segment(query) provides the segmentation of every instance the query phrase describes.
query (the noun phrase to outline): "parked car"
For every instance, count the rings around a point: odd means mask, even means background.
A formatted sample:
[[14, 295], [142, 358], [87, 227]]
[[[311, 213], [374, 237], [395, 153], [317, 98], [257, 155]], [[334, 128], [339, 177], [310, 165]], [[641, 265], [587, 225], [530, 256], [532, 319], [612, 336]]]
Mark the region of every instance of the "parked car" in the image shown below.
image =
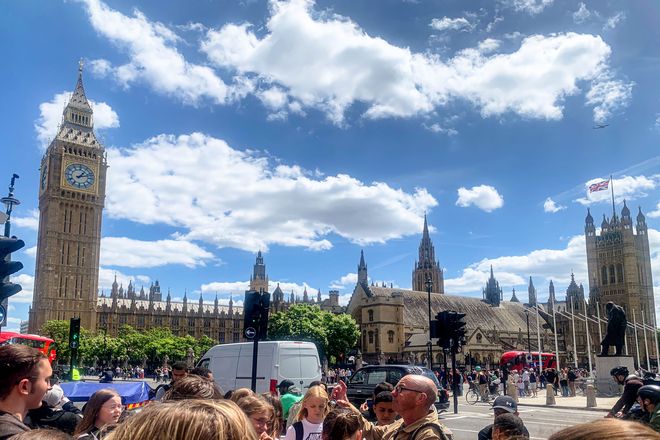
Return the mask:
[[449, 396], [447, 390], [443, 388], [432, 371], [427, 368], [423, 367], [408, 365], [370, 365], [357, 370], [349, 379], [347, 385], [347, 395], [349, 399], [354, 405], [359, 406], [367, 400], [371, 398], [375, 387], [378, 383], [387, 382], [395, 386], [402, 377], [409, 374], [418, 374], [426, 376], [434, 382], [438, 390], [438, 398], [435, 404], [436, 409], [440, 412], [448, 410], [449, 404]]

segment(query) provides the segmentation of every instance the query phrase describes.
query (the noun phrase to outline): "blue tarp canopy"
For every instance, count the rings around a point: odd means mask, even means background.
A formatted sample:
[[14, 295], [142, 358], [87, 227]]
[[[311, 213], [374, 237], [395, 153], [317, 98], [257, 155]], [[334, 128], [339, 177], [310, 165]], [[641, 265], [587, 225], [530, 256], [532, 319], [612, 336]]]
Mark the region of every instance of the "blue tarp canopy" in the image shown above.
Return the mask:
[[99, 390], [108, 388], [116, 391], [121, 396], [122, 404], [127, 404], [138, 403], [149, 399], [150, 386], [145, 382], [130, 382], [108, 383], [84, 382], [65, 382], [60, 384], [64, 392], [65, 396], [74, 402], [85, 402], [89, 400], [90, 396]]

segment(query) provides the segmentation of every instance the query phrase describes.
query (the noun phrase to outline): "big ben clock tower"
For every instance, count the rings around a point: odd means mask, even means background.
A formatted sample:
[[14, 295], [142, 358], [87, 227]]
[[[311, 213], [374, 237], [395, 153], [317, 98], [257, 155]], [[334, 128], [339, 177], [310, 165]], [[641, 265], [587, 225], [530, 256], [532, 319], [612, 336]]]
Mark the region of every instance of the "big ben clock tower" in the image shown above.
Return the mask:
[[41, 161], [39, 188], [39, 208], [40, 214], [33, 302], [30, 314], [29, 331], [37, 334], [47, 320], [67, 320], [72, 317], [80, 317], [82, 327], [95, 331], [102, 214], [105, 199], [106, 165], [105, 150], [96, 138], [93, 128], [93, 112], [83, 89], [81, 61], [76, 87], [63, 113], [63, 118], [57, 134], [46, 151]]

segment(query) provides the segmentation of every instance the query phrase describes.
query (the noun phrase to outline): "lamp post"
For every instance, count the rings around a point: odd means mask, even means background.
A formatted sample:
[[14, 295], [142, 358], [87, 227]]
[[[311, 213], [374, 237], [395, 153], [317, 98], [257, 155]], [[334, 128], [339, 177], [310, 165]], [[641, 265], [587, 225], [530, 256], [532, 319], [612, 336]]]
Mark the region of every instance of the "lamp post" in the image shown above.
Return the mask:
[[525, 309], [526, 318], [527, 330], [528, 353], [528, 357], [531, 357], [531, 340], [530, 336], [529, 317], [529, 310], [527, 309]]
[[431, 310], [431, 289], [433, 285], [433, 282], [430, 277], [427, 277], [426, 284], [427, 291], [428, 297], [428, 309], [429, 331], [429, 337], [427, 347], [428, 365], [429, 369], [432, 369], [433, 362], [432, 353], [431, 327], [432, 323]]
[[20, 201], [14, 197], [15, 180], [20, 177], [16, 174], [13, 174], [11, 180], [9, 188], [9, 192], [8, 196], [4, 197], [0, 200], [6, 206], [6, 210], [5, 215], [6, 215], [4, 232], [4, 237], [10, 237], [11, 221], [11, 215], [14, 205], [20, 205]]

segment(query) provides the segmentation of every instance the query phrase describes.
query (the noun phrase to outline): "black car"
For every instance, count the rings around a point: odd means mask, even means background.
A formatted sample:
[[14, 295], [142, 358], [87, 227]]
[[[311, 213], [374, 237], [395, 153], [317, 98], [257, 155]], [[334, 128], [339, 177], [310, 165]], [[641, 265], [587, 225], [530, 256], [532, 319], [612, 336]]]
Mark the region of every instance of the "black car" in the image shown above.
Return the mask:
[[372, 398], [373, 390], [378, 383], [387, 382], [395, 386], [402, 377], [409, 374], [417, 374], [426, 376], [434, 382], [438, 390], [438, 398], [435, 404], [437, 410], [440, 412], [447, 410], [449, 406], [449, 397], [447, 392], [438, 381], [434, 373], [427, 368], [423, 367], [408, 365], [375, 365], [364, 367], [356, 371], [349, 379], [347, 385], [347, 396], [350, 401], [358, 407], [368, 399]]

